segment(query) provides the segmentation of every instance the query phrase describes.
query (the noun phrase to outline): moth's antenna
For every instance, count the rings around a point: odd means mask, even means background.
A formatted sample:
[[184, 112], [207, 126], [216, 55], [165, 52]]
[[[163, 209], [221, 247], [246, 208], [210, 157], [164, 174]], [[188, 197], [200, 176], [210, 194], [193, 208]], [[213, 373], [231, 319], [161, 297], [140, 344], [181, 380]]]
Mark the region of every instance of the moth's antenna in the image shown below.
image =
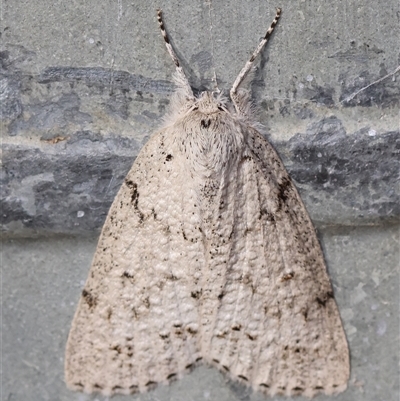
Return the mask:
[[271, 24], [264, 37], [261, 41], [249, 60], [244, 67], [240, 72], [233, 85], [230, 91], [230, 96], [234, 105], [236, 110], [240, 113], [240, 100], [237, 94], [237, 90], [240, 85], [252, 67], [254, 61], [257, 56], [263, 48], [274, 30], [277, 23], [281, 15], [281, 9], [277, 8], [276, 16]]
[[215, 55], [214, 48], [214, 37], [213, 32], [212, 13], [212, 1], [210, 0], [207, 3], [209, 7], [209, 23], [210, 21], [209, 29], [211, 45], [212, 58], [213, 66], [213, 79], [215, 86], [215, 92], [220, 94], [220, 90], [218, 86], [218, 82], [215, 68], [214, 63], [214, 53]]
[[188, 80], [181, 66], [180, 65], [179, 60], [170, 43], [169, 38], [165, 29], [164, 24], [162, 18], [162, 10], [158, 8], [157, 13], [157, 19], [168, 51], [170, 55], [176, 66], [176, 82], [179, 87], [183, 89], [188, 97], [193, 97], [193, 93]]

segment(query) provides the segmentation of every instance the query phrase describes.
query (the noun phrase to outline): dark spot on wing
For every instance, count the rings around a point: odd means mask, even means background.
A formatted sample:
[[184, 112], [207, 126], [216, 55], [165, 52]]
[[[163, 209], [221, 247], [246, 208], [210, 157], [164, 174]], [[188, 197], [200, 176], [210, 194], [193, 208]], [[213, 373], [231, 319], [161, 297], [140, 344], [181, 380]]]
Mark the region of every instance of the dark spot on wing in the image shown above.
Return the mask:
[[97, 304], [97, 297], [93, 296], [90, 292], [84, 289], [82, 292], [82, 296], [86, 302], [88, 304], [89, 308], [94, 308]]
[[169, 153], [166, 157], [166, 161], [171, 161], [173, 158], [174, 157], [170, 154]]
[[263, 218], [262, 217], [262, 216], [266, 216], [265, 217], [267, 221], [275, 223], [275, 218], [273, 214], [264, 209], [265, 210], [260, 210], [260, 214], [259, 219]]
[[138, 392], [138, 386], [136, 385], [131, 385], [129, 388], [129, 390], [132, 392], [130, 393]]
[[197, 333], [197, 329], [194, 328], [189, 326], [189, 327], [186, 328], [187, 331], [191, 334], [195, 334]]
[[281, 281], [287, 281], [291, 280], [294, 276], [294, 272], [289, 272], [289, 273], [284, 275], [281, 277]]
[[113, 350], [117, 352], [119, 354], [121, 354], [122, 350], [122, 349], [120, 345], [117, 345], [111, 348], [111, 350]]
[[131, 191], [131, 203], [132, 203], [135, 210], [138, 215], [140, 223], [141, 221], [142, 223], [144, 219], [144, 215], [140, 210], [138, 205], [139, 199], [138, 185], [135, 183], [131, 180], [126, 179], [125, 182], [127, 186]]
[[284, 177], [278, 187], [278, 192], [279, 210], [281, 209], [283, 205], [287, 202], [289, 196], [289, 192], [290, 192], [292, 188], [292, 184], [289, 178], [288, 177]]
[[177, 374], [176, 373], [172, 373], [167, 376], [167, 380], [173, 380], [177, 378]]
[[248, 333], [246, 333], [247, 337], [252, 341], [254, 341], [256, 337], [253, 336]]
[[147, 387], [149, 388], [147, 389], [154, 389], [156, 387], [157, 383], [153, 381], [149, 381], [144, 385]]
[[248, 378], [242, 375], [238, 375], [239, 378], [243, 380], [248, 381]]
[[326, 302], [330, 299], [333, 298], [333, 293], [332, 291], [328, 291], [324, 296], [320, 297], [316, 297], [316, 301], [320, 306], [324, 307], [326, 306]]
[[118, 385], [114, 386], [112, 389], [113, 391], [122, 389], [124, 388]]
[[241, 158], [241, 162], [246, 162], [247, 160], [247, 162], [252, 160], [251, 156], [247, 155], [246, 155]]
[[133, 279], [134, 277], [135, 276], [127, 271], [126, 271], [122, 274], [122, 278], [123, 277], [130, 279]]
[[168, 279], [172, 281], [178, 281], [178, 277], [176, 277], [172, 272], [171, 274], [167, 276], [167, 280]]
[[201, 295], [202, 292], [200, 291], [192, 291], [191, 293], [191, 297], [195, 299], [199, 299]]

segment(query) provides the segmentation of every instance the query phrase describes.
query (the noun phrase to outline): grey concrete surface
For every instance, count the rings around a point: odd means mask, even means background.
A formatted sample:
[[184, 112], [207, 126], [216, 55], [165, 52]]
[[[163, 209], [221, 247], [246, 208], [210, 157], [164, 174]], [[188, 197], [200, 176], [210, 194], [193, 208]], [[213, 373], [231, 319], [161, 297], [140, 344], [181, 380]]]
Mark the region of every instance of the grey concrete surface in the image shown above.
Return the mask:
[[[243, 1], [165, 1], [87, 0], [83, 1], [3, 0], [1, 7], [0, 92], [0, 129], [2, 136], [2, 159], [0, 204], [3, 241], [1, 265], [3, 270], [2, 375], [1, 399], [9, 401], [74, 400], [85, 401], [105, 398], [69, 392], [63, 384], [63, 353], [71, 319], [94, 252], [96, 239], [110, 204], [133, 160], [167, 111], [173, 87], [173, 64], [167, 53], [155, 17], [156, 8], [161, 7], [172, 42], [195, 91], [215, 89], [215, 75], [220, 89], [226, 92], [273, 19], [277, 5], [283, 8], [282, 18], [266, 49], [260, 55], [252, 79], [247, 82], [264, 134], [277, 149], [301, 193], [312, 218], [320, 230], [327, 262], [351, 350], [352, 375], [348, 390], [336, 400], [393, 401], [399, 398], [399, 234], [400, 72], [394, 73], [400, 64], [399, 1], [391, 0], [363, 1], [352, 0]], [[229, 381], [214, 369], [201, 366], [181, 381], [137, 397], [114, 397], [118, 400], [192, 401], [207, 400], [226, 401], [266, 399]]]
[[[100, 230], [111, 203], [132, 163], [132, 157], [127, 153], [139, 148], [133, 139], [110, 137], [103, 140], [91, 131], [73, 133], [67, 142], [49, 146], [58, 148], [46, 151], [5, 144], [3, 148], [6, 179], [2, 218], [5, 230], [10, 235], [48, 232], [70, 234], [85, 234]], [[275, 143], [275, 147], [280, 153], [306, 204], [316, 224], [323, 225], [392, 222], [398, 220], [400, 209], [398, 183], [400, 136], [398, 132], [388, 132], [376, 137], [369, 137], [363, 130], [347, 136], [340, 121], [333, 116], [316, 123], [317, 134], [298, 134], [286, 142]]]
[[[257, 0], [250, 3], [237, 1], [215, 2], [128, 2], [121, 0], [111, 2], [70, 2], [34, 0], [29, 2], [4, 3], [1, 60], [3, 159], [2, 227], [8, 236], [30, 236], [36, 233], [87, 234], [100, 229], [110, 204], [124, 176], [143, 144], [160, 123], [168, 108], [169, 97], [174, 87], [172, 81], [173, 65], [165, 48], [155, 17], [155, 9], [160, 6], [164, 9], [165, 24], [195, 90], [215, 89], [214, 73], [221, 90], [226, 92], [274, 17], [276, 4]], [[283, 9], [282, 18], [269, 44], [259, 57], [253, 78], [247, 83], [259, 112], [257, 118], [264, 126], [265, 133], [280, 153], [297, 184], [314, 220], [322, 224], [368, 224], [384, 221], [393, 222], [400, 217], [398, 178], [400, 145], [398, 110], [400, 99], [399, 74], [390, 75], [399, 64], [398, 2], [318, 1], [286, 1], [279, 4]]]
[[[63, 381], [63, 359], [65, 345], [73, 314], [95, 250], [96, 238], [64, 238], [12, 239], [4, 244], [2, 259], [4, 267], [4, 278], [3, 357], [3, 399], [9, 401], [35, 400], [68, 401], [106, 400], [105, 397], [85, 395], [68, 391]], [[351, 351], [351, 378], [348, 390], [334, 399], [338, 401], [398, 401], [399, 389], [398, 361], [399, 337], [399, 226], [375, 227], [332, 228], [323, 231], [321, 237], [329, 271]], [[162, 386], [145, 395], [113, 397], [113, 400], [192, 401], [208, 400], [223, 401], [260, 401], [266, 398], [228, 380], [214, 368], [200, 367], [179, 381], [169, 386]], [[324, 396], [317, 396], [316, 400], [329, 400]]]

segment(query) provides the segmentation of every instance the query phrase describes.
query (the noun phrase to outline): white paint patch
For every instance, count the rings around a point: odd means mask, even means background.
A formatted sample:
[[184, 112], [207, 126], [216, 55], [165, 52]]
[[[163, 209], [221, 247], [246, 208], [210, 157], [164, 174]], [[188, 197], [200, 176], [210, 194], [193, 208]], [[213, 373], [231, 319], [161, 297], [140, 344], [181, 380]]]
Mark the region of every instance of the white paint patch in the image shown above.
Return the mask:
[[30, 176], [23, 179], [18, 183], [14, 181], [11, 191], [10, 195], [7, 197], [7, 201], [11, 201], [13, 200], [21, 204], [22, 207], [27, 214], [31, 216], [35, 216], [36, 212], [35, 186], [41, 183], [46, 182], [54, 182], [54, 177], [53, 173], [44, 173], [36, 175]]

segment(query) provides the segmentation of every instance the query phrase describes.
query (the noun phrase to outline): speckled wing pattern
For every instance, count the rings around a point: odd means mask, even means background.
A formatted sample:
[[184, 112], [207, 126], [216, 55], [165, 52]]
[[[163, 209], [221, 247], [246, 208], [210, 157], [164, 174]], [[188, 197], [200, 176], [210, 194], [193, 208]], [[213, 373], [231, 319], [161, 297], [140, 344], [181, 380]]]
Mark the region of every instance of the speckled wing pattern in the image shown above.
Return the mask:
[[200, 357], [198, 342], [199, 328], [198, 324], [199, 318], [197, 294], [194, 289], [194, 282], [200, 278], [201, 268], [204, 264], [204, 256], [201, 243], [189, 241], [186, 236], [187, 226], [196, 225], [197, 215], [192, 216], [186, 209], [194, 204], [190, 190], [185, 190], [185, 185], [190, 182], [182, 179], [182, 163], [174, 149], [173, 137], [166, 137], [164, 131], [152, 138], [145, 146], [133, 165], [112, 205], [102, 231], [92, 266], [71, 328], [66, 351], [66, 381], [70, 388], [87, 392], [97, 391], [107, 395], [118, 393], [126, 394], [145, 391], [158, 383], [167, 383], [195, 364]]
[[279, 8], [273, 23], [229, 91], [233, 107], [209, 91], [195, 97], [166, 33], [160, 9], [157, 16], [168, 51], [176, 65], [175, 82], [178, 88], [171, 102], [171, 111], [163, 129], [154, 135], [141, 151], [113, 203], [102, 231], [92, 266], [75, 315], [67, 344], [65, 364], [66, 382], [71, 389], [108, 395], [144, 392], [159, 383], [167, 383], [181, 376], [202, 361], [214, 365], [234, 379], [266, 394], [302, 395], [313, 396], [318, 393], [335, 394], [346, 389], [349, 376], [349, 354], [345, 336], [316, 233], [298, 193], [277, 154], [252, 124], [248, 96], [238, 91], [255, 58], [269, 38], [281, 14]]
[[[144, 392], [158, 383], [166, 383], [181, 376], [202, 360], [216, 366], [231, 377], [268, 394], [305, 395], [312, 396], [320, 392], [331, 394], [346, 389], [349, 372], [347, 344], [315, 231], [299, 196], [277, 154], [255, 129], [229, 119], [223, 131], [218, 120], [208, 120], [206, 125], [190, 114], [189, 119], [165, 129], [153, 136], [137, 158], [111, 208], [102, 232], [92, 266], [70, 332], [66, 354], [66, 381], [71, 389], [107, 394]], [[191, 136], [192, 127], [202, 127]]]
[[228, 244], [220, 256], [226, 267], [220, 280], [220, 293], [211, 313], [214, 321], [212, 334], [203, 355], [207, 360], [241, 382], [270, 395], [305, 395], [311, 397], [318, 393], [333, 394], [346, 390], [349, 373], [349, 357], [347, 343], [324, 262], [323, 255], [313, 226], [298, 193], [279, 158], [267, 141], [254, 129], [248, 127], [245, 148], [241, 159], [229, 173], [231, 177], [232, 204], [225, 205], [226, 210], [231, 209], [230, 233]]

